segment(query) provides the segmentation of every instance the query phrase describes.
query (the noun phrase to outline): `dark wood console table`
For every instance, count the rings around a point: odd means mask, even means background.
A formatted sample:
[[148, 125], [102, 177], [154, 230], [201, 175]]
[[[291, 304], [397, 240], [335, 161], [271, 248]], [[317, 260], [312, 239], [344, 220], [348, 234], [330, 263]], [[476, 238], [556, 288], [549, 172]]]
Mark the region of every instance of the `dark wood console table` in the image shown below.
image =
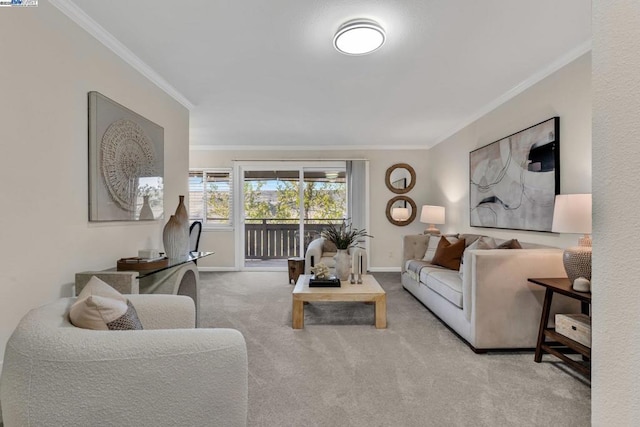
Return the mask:
[[[591, 302], [591, 292], [580, 292], [573, 290], [569, 278], [529, 278], [528, 281], [546, 288], [545, 296], [542, 313], [534, 360], [540, 364], [544, 352], [551, 354], [559, 358], [577, 371], [590, 378], [591, 374], [591, 349], [567, 337], [556, 332], [554, 328], [549, 328], [548, 323], [552, 300], [555, 292], [580, 301], [582, 313], [589, 315], [589, 311]], [[584, 357], [582, 362], [569, 358], [566, 353], [579, 353]], [[552, 341], [545, 341], [547, 337]]]

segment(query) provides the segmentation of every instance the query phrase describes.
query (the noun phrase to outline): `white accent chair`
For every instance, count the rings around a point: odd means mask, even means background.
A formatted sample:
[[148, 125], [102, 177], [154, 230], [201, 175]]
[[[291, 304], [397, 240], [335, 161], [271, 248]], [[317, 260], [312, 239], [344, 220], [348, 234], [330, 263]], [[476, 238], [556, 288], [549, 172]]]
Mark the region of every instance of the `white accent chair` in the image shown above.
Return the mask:
[[[325, 238], [321, 237], [310, 242], [305, 255], [305, 274], [312, 274], [310, 268], [321, 262], [328, 266], [333, 274], [335, 271], [335, 261], [333, 257], [337, 254], [337, 250], [333, 244], [327, 242]], [[359, 248], [349, 248], [349, 253], [352, 257], [352, 266], [355, 266], [359, 255], [362, 254], [363, 262], [363, 272], [367, 273], [367, 259], [366, 250]]]
[[247, 353], [244, 339], [240, 332], [230, 329], [195, 329], [195, 304], [190, 297], [170, 295], [127, 295], [134, 306], [145, 329], [140, 331], [97, 331], [78, 328], [69, 323], [68, 309], [77, 298], [65, 298], [32, 310], [21, 320], [7, 343], [0, 385], [0, 401], [5, 426], [32, 425], [88, 426], [93, 425], [142, 426], [206, 425], [245, 426], [247, 421], [248, 374]]

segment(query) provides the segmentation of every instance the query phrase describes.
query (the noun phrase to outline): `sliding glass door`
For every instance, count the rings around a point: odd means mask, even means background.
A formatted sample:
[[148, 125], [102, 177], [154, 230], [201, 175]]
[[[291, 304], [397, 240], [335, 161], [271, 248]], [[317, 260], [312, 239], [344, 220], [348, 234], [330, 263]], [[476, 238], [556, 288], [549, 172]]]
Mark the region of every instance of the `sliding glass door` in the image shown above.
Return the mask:
[[282, 270], [287, 268], [287, 257], [303, 257], [307, 246], [329, 222], [338, 222], [347, 217], [347, 203], [345, 171], [344, 162], [335, 162], [324, 164], [307, 164], [252, 162], [239, 167], [239, 174], [242, 180], [239, 224], [241, 229], [236, 235], [241, 251], [239, 255], [242, 268], [258, 268], [262, 270]]

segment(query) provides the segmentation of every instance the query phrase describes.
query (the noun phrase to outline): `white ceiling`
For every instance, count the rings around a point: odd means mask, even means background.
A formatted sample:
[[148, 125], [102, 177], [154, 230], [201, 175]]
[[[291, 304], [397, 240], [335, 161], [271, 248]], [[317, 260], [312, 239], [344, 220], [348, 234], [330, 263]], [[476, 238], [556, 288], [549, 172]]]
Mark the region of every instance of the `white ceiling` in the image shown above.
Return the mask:
[[[179, 0], [72, 0], [79, 8], [123, 45], [176, 90], [178, 99], [191, 107], [191, 145], [196, 148], [315, 147], [349, 148], [362, 147], [431, 147], [492, 108], [591, 48], [591, 2], [583, 0], [348, 0]], [[333, 34], [342, 23], [353, 18], [376, 19], [387, 31], [386, 45], [370, 55], [353, 57], [339, 54], [332, 45]], [[74, 8], [70, 0], [51, 0], [58, 7]]]

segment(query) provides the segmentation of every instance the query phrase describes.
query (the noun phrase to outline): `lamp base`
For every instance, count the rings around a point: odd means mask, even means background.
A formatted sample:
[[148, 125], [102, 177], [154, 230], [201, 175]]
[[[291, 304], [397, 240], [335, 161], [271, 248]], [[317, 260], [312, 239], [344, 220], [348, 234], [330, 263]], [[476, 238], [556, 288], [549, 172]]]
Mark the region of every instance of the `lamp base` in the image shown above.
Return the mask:
[[434, 224], [430, 224], [428, 228], [426, 230], [425, 228], [424, 234], [436, 235], [440, 235], [441, 234], [439, 229], [436, 228]]
[[570, 281], [573, 284], [576, 279], [581, 278], [591, 281], [591, 270], [592, 248], [591, 246], [580, 246], [576, 247], [571, 247], [564, 250], [563, 257], [563, 261], [565, 270]]

